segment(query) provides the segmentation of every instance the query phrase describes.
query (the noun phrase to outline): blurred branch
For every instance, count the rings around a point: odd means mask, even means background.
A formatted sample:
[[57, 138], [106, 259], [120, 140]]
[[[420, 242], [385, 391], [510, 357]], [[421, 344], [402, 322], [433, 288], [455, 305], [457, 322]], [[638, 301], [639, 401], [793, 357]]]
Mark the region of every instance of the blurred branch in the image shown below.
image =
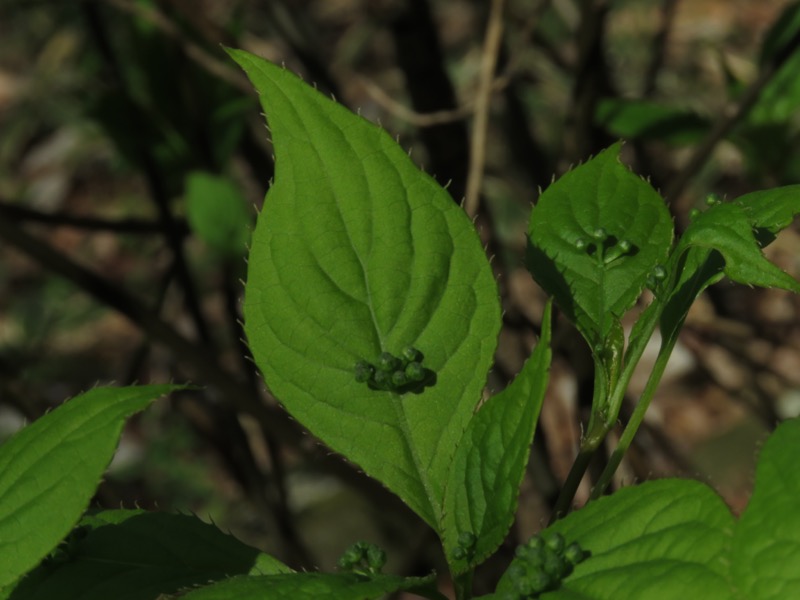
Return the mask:
[[[132, 234], [162, 234], [162, 224], [149, 219], [128, 218], [115, 220], [78, 216], [63, 212], [45, 213], [0, 200], [0, 217], [23, 222], [32, 222], [52, 226], [64, 226], [87, 230]], [[185, 221], [178, 219], [175, 225], [182, 236], [188, 235], [189, 231], [188, 225]]]
[[129, 0], [101, 0], [107, 4], [121, 11], [135, 16], [148, 22], [168, 37], [176, 41], [188, 57], [206, 71], [240, 90], [250, 94], [253, 88], [245, 76], [231, 66], [217, 58], [183, 34], [177, 25], [159, 10], [157, 8]]
[[[202, 340], [207, 343], [211, 341], [211, 334], [199, 302], [199, 297], [187, 263], [183, 247], [183, 239], [179, 232], [177, 223], [171, 211], [170, 202], [162, 172], [151, 148], [136, 135], [133, 139], [137, 156], [149, 187], [150, 194], [158, 212], [164, 239], [172, 254], [172, 258], [175, 263], [177, 280], [182, 288], [184, 303]], [[109, 75], [119, 87], [121, 97], [127, 108], [125, 118], [145, 130], [144, 124], [147, 117], [135, 100], [124, 77], [103, 21], [99, 5], [95, 2], [87, 1], [82, 6], [89, 30], [109, 70]]]
[[787, 51], [782, 53], [774, 60], [764, 65], [760, 74], [743, 93], [736, 107], [717, 121], [705, 139], [697, 146], [686, 164], [671, 180], [664, 193], [665, 198], [678, 208], [680, 213], [683, 208], [680, 198], [691, 180], [697, 175], [710, 158], [718, 143], [724, 139], [747, 115], [756, 104], [765, 88], [772, 80], [787, 60], [800, 45], [800, 33], [792, 42], [787, 45]]
[[[408, 0], [401, 11], [392, 18], [391, 25], [398, 65], [402, 69], [410, 98], [415, 111], [423, 113], [454, 110], [457, 106], [455, 91], [445, 66], [437, 28], [432, 16], [428, 0]], [[428, 150], [430, 158], [429, 171], [443, 181], [450, 181], [449, 192], [458, 201], [463, 198], [469, 163], [468, 150], [469, 139], [466, 123], [455, 121], [424, 128], [420, 130], [421, 141]]]
[[642, 97], [646, 98], [652, 95], [656, 88], [657, 77], [664, 63], [668, 38], [673, 26], [678, 0], [664, 0], [661, 9], [661, 14], [659, 28], [653, 41], [651, 53], [651, 58], [645, 73]]
[[203, 346], [184, 337], [132, 295], [70, 259], [63, 253], [27, 233], [15, 223], [0, 217], [0, 238], [16, 248], [48, 269], [68, 280], [103, 304], [121, 313], [153, 339], [169, 347], [176, 358], [190, 368], [200, 380], [218, 388], [238, 409], [264, 420], [275, 434], [285, 438], [287, 430], [291, 432], [294, 428], [281, 412], [262, 403], [252, 395], [251, 391], [220, 366], [213, 355], [207, 352]]
[[597, 104], [600, 98], [616, 96], [612, 86], [605, 54], [605, 38], [609, 0], [585, 0], [581, 5], [580, 21], [576, 39], [578, 46], [578, 60], [574, 72], [572, 103], [568, 116], [569, 123], [564, 155], [568, 163], [575, 163], [609, 145], [612, 141], [602, 130], [595, 126], [594, 119]]
[[479, 84], [475, 102], [475, 112], [470, 150], [470, 159], [464, 207], [466, 212], [470, 217], [474, 217], [478, 209], [485, 163], [487, 140], [487, 132], [493, 80], [501, 43], [503, 31], [503, 14], [506, 0], [492, 0], [482, 57]]

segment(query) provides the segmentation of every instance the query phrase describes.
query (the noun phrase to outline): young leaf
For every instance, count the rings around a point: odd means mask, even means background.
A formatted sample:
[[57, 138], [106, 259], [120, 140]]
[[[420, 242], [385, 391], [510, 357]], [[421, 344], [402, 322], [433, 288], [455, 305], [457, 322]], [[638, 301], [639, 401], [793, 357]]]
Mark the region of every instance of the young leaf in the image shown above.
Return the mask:
[[756, 473], [754, 493], [736, 528], [731, 553], [731, 577], [740, 597], [755, 600], [786, 598], [795, 594], [797, 589], [797, 578], [800, 571], [800, 513], [797, 509], [797, 502], [800, 495], [800, 479], [797, 466], [797, 458], [800, 453], [800, 420], [794, 419], [780, 425], [765, 444], [761, 451]]
[[0, 590], [31, 569], [69, 533], [88, 505], [102, 476], [114, 453], [125, 421], [129, 416], [145, 408], [156, 398], [180, 387], [172, 384], [123, 388], [96, 388], [72, 399], [18, 432], [0, 447], [0, 579]]
[[751, 225], [754, 230], [756, 238], [762, 248], [771, 243], [779, 232], [791, 224], [795, 216], [800, 213], [800, 185], [791, 185], [782, 187], [752, 192], [736, 199], [735, 204], [743, 208]]
[[57, 598], [61, 600], [148, 600], [189, 587], [206, 584], [210, 581], [221, 580], [236, 574], [275, 574], [292, 572], [285, 565], [192, 516], [122, 510], [114, 510], [94, 515], [82, 520], [91, 530], [75, 544], [63, 562], [42, 565], [24, 578], [11, 595], [11, 600], [32, 600], [36, 598]]
[[[684, 251], [690, 247], [702, 248], [719, 252], [724, 260], [723, 273], [737, 283], [765, 287], [777, 287], [800, 293], [800, 283], [765, 258], [754, 235], [751, 217], [743, 206], [738, 203], [727, 203], [713, 206], [695, 218], [682, 236], [675, 251], [675, 257], [679, 258]], [[775, 214], [764, 218], [772, 221]], [[783, 212], [777, 217], [783, 222]], [[758, 208], [753, 204], [752, 215]]]
[[192, 230], [215, 251], [223, 257], [240, 257], [244, 255], [249, 237], [249, 230], [252, 219], [242, 194], [232, 182], [227, 178], [203, 172], [193, 172], [186, 178], [185, 194], [187, 217]]
[[[470, 565], [479, 564], [495, 551], [506, 535], [514, 519], [519, 489], [530, 452], [530, 447], [547, 386], [550, 362], [551, 302], [548, 302], [542, 320], [542, 330], [540, 339], [522, 370], [507, 388], [487, 401], [472, 419], [459, 445], [454, 459], [446, 492], [442, 527], [444, 548], [454, 574], [464, 572]], [[475, 545], [462, 552], [456, 551], [461, 545], [459, 537], [468, 531], [477, 538]]]
[[[649, 482], [621, 490], [612, 495], [592, 502], [582, 509], [568, 515], [543, 532], [542, 537], [559, 531], [568, 541], [577, 541], [590, 556], [575, 566], [573, 573], [564, 581], [554, 597], [581, 598], [596, 600], [624, 600], [686, 598], [731, 598], [725, 560], [734, 522], [733, 517], [721, 499], [709, 487], [694, 481], [673, 479]], [[498, 592], [508, 591], [512, 577], [507, 571], [498, 585]]]
[[[255, 359], [273, 393], [299, 421], [335, 450], [347, 456], [396, 493], [433, 527], [438, 524], [449, 463], [479, 398], [492, 359], [500, 323], [497, 287], [474, 227], [461, 209], [433, 179], [418, 170], [405, 152], [384, 131], [323, 96], [288, 71], [245, 52], [229, 50], [257, 88], [269, 120], [276, 157], [275, 183], [268, 194], [254, 233], [246, 286], [245, 327]], [[355, 380], [354, 365], [363, 360], [374, 365], [383, 351], [396, 355], [411, 345], [424, 355], [423, 366], [433, 374], [418, 391], [403, 393], [388, 385], [376, 389]]]
[[445, 598], [435, 592], [433, 575], [423, 578], [405, 578], [387, 575], [376, 575], [368, 576], [345, 573], [330, 574], [322, 573], [294, 573], [296, 574], [254, 577], [236, 577], [189, 593], [180, 597], [185, 600], [229, 600], [233, 598], [240, 600], [293, 600], [304, 598], [319, 600], [370, 600], [383, 598], [387, 594], [403, 590], [424, 594], [427, 598]]
[[672, 222], [663, 200], [652, 187], [621, 164], [618, 158], [621, 144], [615, 144], [584, 164], [567, 173], [545, 190], [532, 212], [529, 230], [528, 268], [540, 284], [554, 297], [559, 307], [575, 324], [593, 349], [602, 344], [620, 318], [635, 302], [645, 285], [652, 268], [665, 261], [672, 239]]

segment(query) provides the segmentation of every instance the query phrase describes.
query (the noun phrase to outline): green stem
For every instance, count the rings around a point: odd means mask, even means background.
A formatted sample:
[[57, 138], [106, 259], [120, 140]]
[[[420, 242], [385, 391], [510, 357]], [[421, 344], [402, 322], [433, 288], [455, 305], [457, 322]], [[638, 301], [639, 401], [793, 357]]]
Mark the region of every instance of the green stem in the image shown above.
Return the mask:
[[658, 386], [668, 363], [669, 358], [674, 348], [677, 336], [673, 336], [663, 342], [657, 358], [644, 389], [631, 417], [628, 422], [617, 445], [591, 494], [591, 499], [597, 499], [602, 495], [610, 483], [624, 455], [627, 451], [644, 418], [646, 412]]
[[551, 515], [550, 524], [566, 515], [570, 510], [575, 494], [595, 452], [603, 441], [608, 431], [605, 425], [605, 416], [607, 396], [606, 378], [602, 363], [596, 356], [595, 363], [594, 386], [592, 404], [592, 411], [586, 433], [582, 437], [578, 454], [562, 487]]
[[456, 600], [468, 600], [472, 598], [472, 585], [474, 569], [470, 569], [465, 573], [454, 577], [454, 587], [456, 594]]

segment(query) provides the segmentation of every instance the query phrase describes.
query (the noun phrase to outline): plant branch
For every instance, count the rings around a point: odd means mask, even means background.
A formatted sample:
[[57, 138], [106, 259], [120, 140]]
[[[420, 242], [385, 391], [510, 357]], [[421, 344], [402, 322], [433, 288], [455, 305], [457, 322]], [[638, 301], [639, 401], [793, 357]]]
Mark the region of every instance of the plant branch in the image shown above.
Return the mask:
[[645, 71], [642, 97], [646, 98], [652, 95], [656, 88], [657, 76], [663, 65], [666, 52], [666, 47], [669, 35], [672, 29], [676, 12], [678, 0], [664, 0], [661, 9], [661, 14], [659, 28], [653, 41], [650, 60]]
[[503, 17], [505, 5], [505, 0], [492, 0], [483, 51], [478, 89], [476, 95], [473, 128], [470, 149], [470, 157], [464, 206], [466, 212], [471, 218], [477, 214], [481, 191], [486, 154], [488, 124], [493, 82], [503, 33]]
[[0, 217], [0, 238], [57, 274], [65, 278], [99, 301], [124, 315], [153, 339], [169, 347], [180, 361], [191, 368], [199, 380], [214, 385], [240, 410], [264, 421], [273, 433], [285, 439], [286, 434], [296, 429], [281, 412], [262, 403], [252, 396], [250, 389], [239, 382], [219, 365], [213, 356], [206, 351], [205, 347], [184, 337], [137, 299], [119, 287], [112, 284], [88, 269], [74, 262], [65, 255], [27, 233], [16, 224]]
[[591, 493], [591, 499], [596, 499], [603, 495], [643, 421], [644, 417], [662, 377], [677, 339], [676, 335], [669, 338], [665, 338], [641, 396], [606, 466]]
[[744, 92], [736, 108], [727, 115], [718, 120], [704, 140], [698, 145], [685, 166], [671, 180], [664, 193], [665, 198], [674, 204], [680, 205], [680, 197], [693, 177], [695, 177], [710, 158], [718, 143], [728, 135], [734, 127], [744, 119], [760, 98], [762, 93], [792, 53], [786, 52], [778, 56], [776, 60], [765, 65], [758, 77]]
[[[87, 230], [132, 234], [162, 234], [162, 225], [155, 221], [148, 219], [129, 218], [117, 220], [78, 216], [63, 212], [45, 213], [0, 200], [0, 217], [20, 221], [33, 222], [51, 226], [64, 226]], [[182, 237], [188, 235], [189, 229], [185, 220], [176, 219], [176, 227]]]

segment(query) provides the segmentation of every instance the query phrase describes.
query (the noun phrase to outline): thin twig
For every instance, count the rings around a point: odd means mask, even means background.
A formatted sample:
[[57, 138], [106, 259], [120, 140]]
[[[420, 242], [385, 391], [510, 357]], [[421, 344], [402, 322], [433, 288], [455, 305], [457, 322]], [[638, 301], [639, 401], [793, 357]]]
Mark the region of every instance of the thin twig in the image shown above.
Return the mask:
[[491, 5], [482, 59], [480, 79], [475, 101], [475, 113], [470, 151], [470, 161], [464, 206], [467, 214], [472, 217], [477, 214], [485, 164], [488, 122], [493, 80], [501, 43], [503, 30], [503, 17], [505, 0], [493, 0]]
[[[122, 219], [106, 219], [94, 217], [85, 217], [63, 212], [45, 213], [25, 207], [16, 205], [0, 200], [0, 216], [20, 222], [32, 222], [55, 227], [63, 226], [86, 230], [131, 234], [163, 234], [163, 227], [159, 222], [149, 219], [128, 218]], [[182, 235], [186, 235], [190, 232], [187, 223], [183, 220], [177, 219], [176, 223]]]
[[744, 119], [757, 102], [765, 88], [770, 83], [792, 53], [786, 51], [774, 61], [765, 65], [757, 79], [746, 89], [736, 108], [717, 122], [704, 140], [695, 149], [684, 168], [673, 177], [664, 194], [667, 200], [678, 206], [680, 197], [693, 177], [695, 177], [710, 158], [718, 143], [724, 139], [732, 129]]
[[668, 38], [673, 26], [678, 0], [664, 0], [661, 9], [661, 15], [659, 28], [653, 40], [651, 52], [651, 58], [645, 73], [642, 95], [645, 99], [652, 95], [656, 88], [657, 76], [663, 65], [665, 57]]

